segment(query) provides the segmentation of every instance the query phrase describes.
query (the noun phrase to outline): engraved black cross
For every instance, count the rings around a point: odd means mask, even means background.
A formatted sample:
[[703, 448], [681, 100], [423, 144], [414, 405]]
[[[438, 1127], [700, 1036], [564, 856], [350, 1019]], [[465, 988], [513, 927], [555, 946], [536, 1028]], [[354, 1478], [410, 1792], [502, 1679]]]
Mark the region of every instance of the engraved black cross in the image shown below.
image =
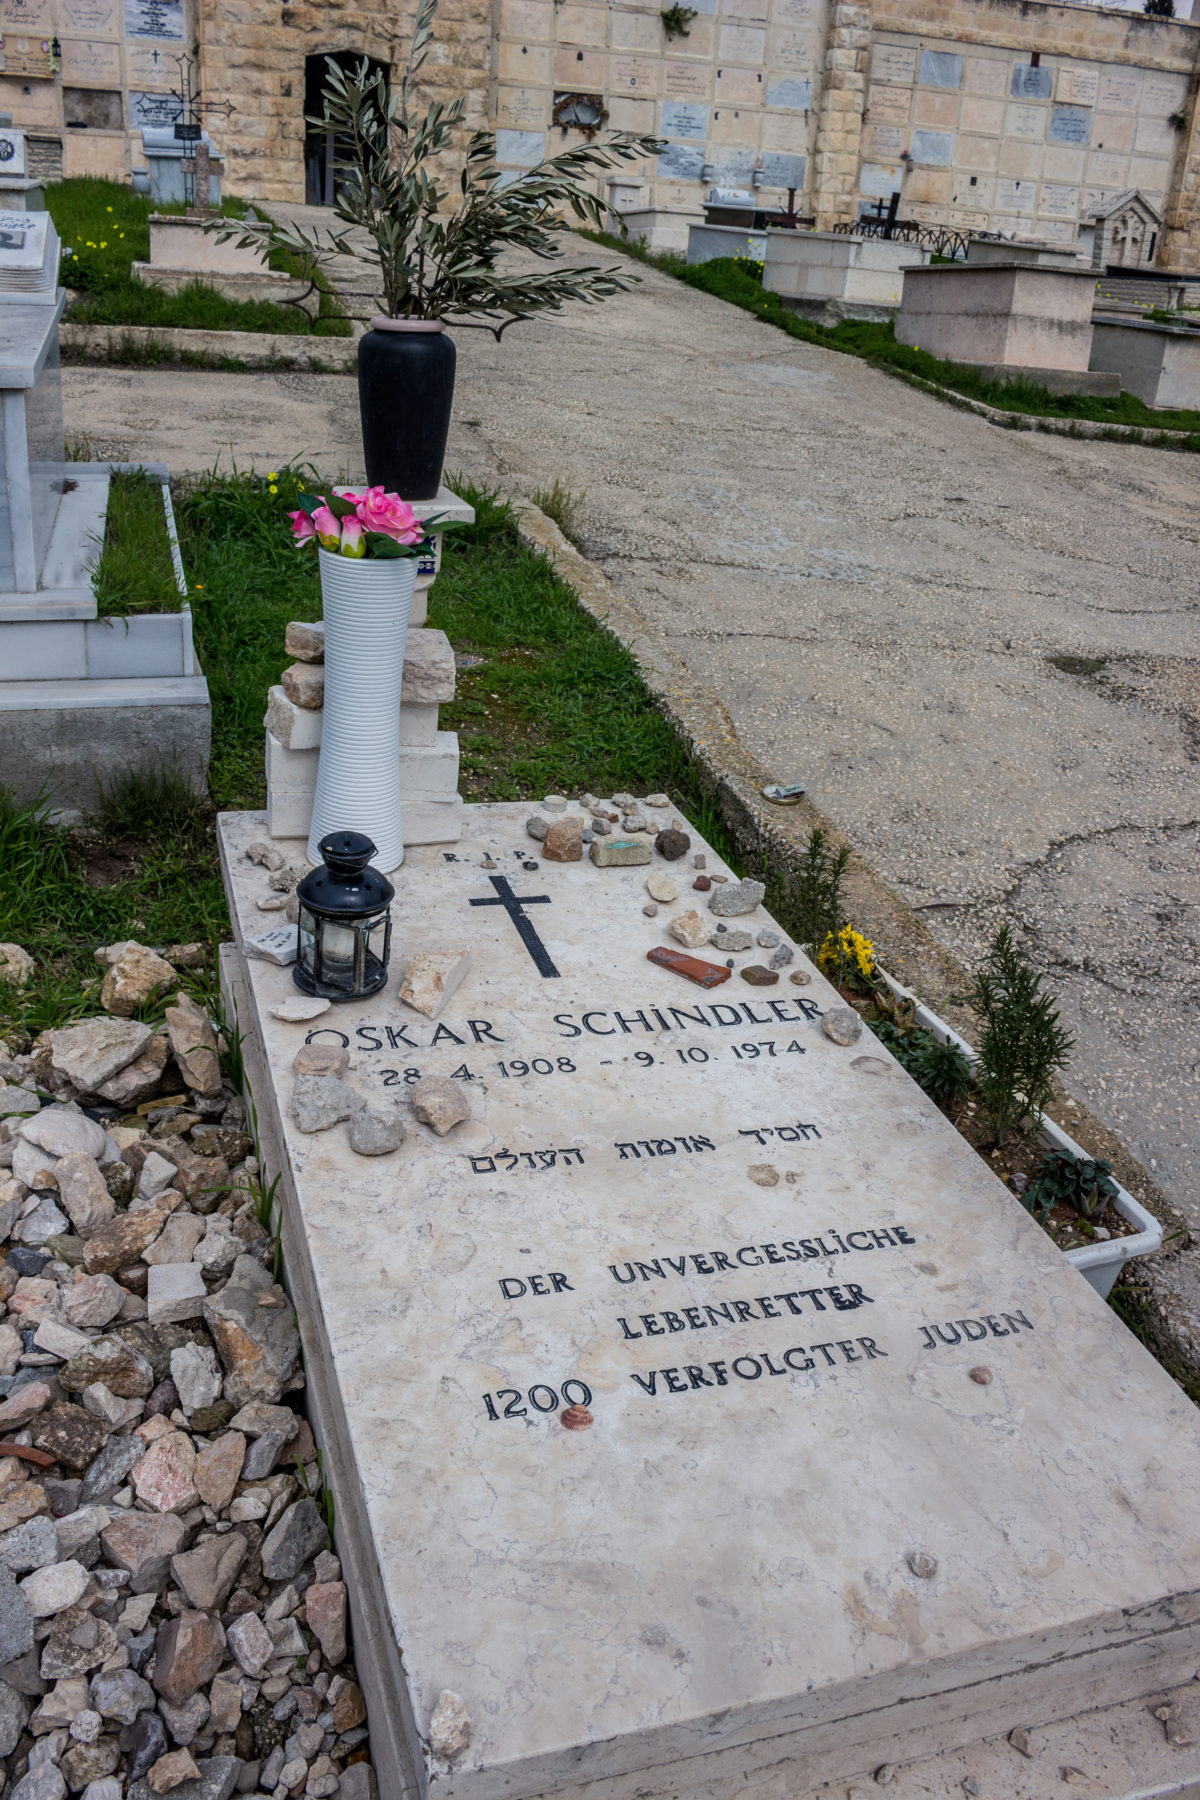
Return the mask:
[[469, 903], [473, 906], [503, 906], [507, 912], [539, 972], [545, 978], [559, 978], [559, 972], [529, 919], [521, 909], [532, 904], [550, 903], [550, 896], [516, 896], [506, 877], [493, 875], [488, 878], [496, 892], [495, 897], [473, 898]]

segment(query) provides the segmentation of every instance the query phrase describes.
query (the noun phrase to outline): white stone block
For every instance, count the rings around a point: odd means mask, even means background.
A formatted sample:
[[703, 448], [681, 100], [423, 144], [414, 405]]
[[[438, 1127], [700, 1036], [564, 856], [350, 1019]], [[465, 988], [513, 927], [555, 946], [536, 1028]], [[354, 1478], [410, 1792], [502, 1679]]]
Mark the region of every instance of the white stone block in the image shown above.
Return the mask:
[[[315, 750], [320, 745], [323, 714], [323, 709], [313, 710], [297, 707], [288, 697], [280, 685], [270, 687], [265, 722], [266, 729], [284, 748], [295, 751]], [[400, 736], [402, 744], [434, 744], [438, 725], [438, 707], [436, 703], [422, 704], [406, 704], [402, 702], [400, 712]]]
[[151, 1265], [148, 1271], [147, 1294], [147, 1314], [151, 1323], [180, 1322], [201, 1316], [206, 1292], [202, 1270], [197, 1263]]
[[[423, 797], [405, 801], [403, 807], [403, 831], [406, 845], [447, 844], [457, 842], [462, 833], [463, 802], [456, 793], [443, 798]], [[273, 787], [268, 790], [267, 824], [270, 837], [275, 840], [307, 837], [311, 819], [314, 796], [313, 786], [300, 787]]]
[[[437, 731], [431, 744], [402, 744], [398, 768], [398, 779], [402, 798], [448, 798], [457, 791], [459, 760], [457, 733]], [[315, 792], [320, 751], [316, 749], [304, 750], [288, 749], [268, 731], [266, 760], [268, 788], [307, 790], [311, 795]]]

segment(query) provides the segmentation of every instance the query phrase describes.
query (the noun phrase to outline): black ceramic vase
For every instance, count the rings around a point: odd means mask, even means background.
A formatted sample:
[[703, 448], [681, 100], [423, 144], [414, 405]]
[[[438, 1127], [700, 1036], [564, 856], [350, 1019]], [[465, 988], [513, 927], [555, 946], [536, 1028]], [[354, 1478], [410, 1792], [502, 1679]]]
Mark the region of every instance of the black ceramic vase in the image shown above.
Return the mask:
[[358, 346], [358, 376], [362, 433], [368, 486], [380, 486], [409, 502], [435, 498], [440, 484], [453, 402], [456, 348], [439, 321], [387, 319], [377, 315]]

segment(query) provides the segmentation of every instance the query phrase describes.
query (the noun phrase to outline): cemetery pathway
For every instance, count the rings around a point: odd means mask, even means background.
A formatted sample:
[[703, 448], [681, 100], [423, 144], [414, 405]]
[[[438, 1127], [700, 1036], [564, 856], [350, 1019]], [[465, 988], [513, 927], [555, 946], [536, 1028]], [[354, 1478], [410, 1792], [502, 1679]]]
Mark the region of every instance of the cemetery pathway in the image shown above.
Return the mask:
[[[1200, 460], [1190, 455], [999, 430], [850, 359], [799, 342], [652, 269], [640, 289], [607, 305], [512, 329], [499, 346], [484, 332], [458, 333], [460, 381], [449, 465], [523, 493], [560, 477], [587, 496], [583, 547], [727, 707], [744, 742], [783, 780], [799, 780], [954, 951], [973, 963], [1002, 918], [1016, 922], [1033, 961], [1048, 970], [1078, 1044], [1070, 1079], [1200, 1225], [1200, 678]], [[89, 433], [100, 453], [160, 457], [177, 470], [206, 468], [219, 455], [266, 469], [293, 454], [361, 477], [355, 383], [343, 377], [70, 369], [64, 383], [69, 429]]]

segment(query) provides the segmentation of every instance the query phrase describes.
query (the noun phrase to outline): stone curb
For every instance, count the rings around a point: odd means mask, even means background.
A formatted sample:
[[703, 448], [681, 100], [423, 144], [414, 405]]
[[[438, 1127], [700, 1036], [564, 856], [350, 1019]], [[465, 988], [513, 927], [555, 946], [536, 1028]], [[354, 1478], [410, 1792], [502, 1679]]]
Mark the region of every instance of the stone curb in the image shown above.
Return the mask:
[[[662, 636], [535, 504], [522, 502], [517, 505], [519, 534], [526, 546], [545, 555], [591, 617], [630, 651], [655, 701], [697, 763], [700, 777], [749, 872], [787, 891], [812, 829], [822, 827], [834, 848], [849, 844], [844, 832], [807, 798], [782, 809], [762, 799], [761, 788], [779, 777], [745, 747], [724, 704], [696, 679]], [[1127, 1267], [1120, 1282], [1148, 1342], [1170, 1373], [1200, 1402], [1200, 1248], [1193, 1251], [1186, 1221], [1121, 1139], [1077, 1098], [1069, 1129], [1093, 1154], [1108, 1159], [1119, 1182], [1164, 1224], [1164, 1249]], [[871, 939], [885, 946], [888, 970], [971, 1040], [978, 1022], [962, 998], [973, 984], [970, 972], [935, 940], [921, 918], [852, 848], [844, 885], [849, 914]], [[1076, 1098], [1060, 1088], [1061, 1098]]]
[[113, 325], [93, 325], [64, 322], [60, 327], [60, 345], [86, 362], [120, 364], [127, 349], [157, 350], [166, 362], [186, 357], [200, 357], [246, 368], [311, 370], [315, 372], [352, 373], [356, 365], [356, 347], [363, 328], [353, 321], [351, 338], [320, 338], [304, 335]]
[[1200, 433], [1096, 421], [1074, 420], [1009, 411], [993, 407], [889, 364], [871, 361], [869, 366], [910, 386], [977, 415], [1005, 430], [1036, 431], [1080, 439], [1128, 441], [1145, 447], [1186, 449]]

